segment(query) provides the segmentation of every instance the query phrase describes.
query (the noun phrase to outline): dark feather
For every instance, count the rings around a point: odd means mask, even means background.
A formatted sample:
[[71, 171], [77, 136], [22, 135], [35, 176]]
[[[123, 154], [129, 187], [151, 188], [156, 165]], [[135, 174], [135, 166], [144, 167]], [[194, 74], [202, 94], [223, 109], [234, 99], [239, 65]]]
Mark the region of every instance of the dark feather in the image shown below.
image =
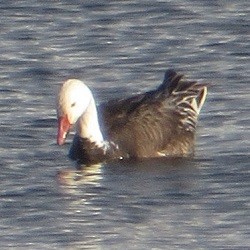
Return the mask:
[[117, 144], [132, 157], [149, 157], [156, 156], [160, 153], [168, 155], [187, 155], [193, 152], [193, 142], [198, 113], [194, 108], [192, 104], [193, 99], [197, 97], [197, 105], [199, 106], [205, 86], [205, 84], [198, 84], [194, 81], [188, 81], [182, 80], [183, 76], [178, 74], [172, 70], [168, 70], [165, 74], [163, 83], [155, 90], [140, 94], [127, 99], [113, 100], [101, 106], [100, 109], [102, 116], [102, 121], [104, 133], [108, 139], [113, 141]]

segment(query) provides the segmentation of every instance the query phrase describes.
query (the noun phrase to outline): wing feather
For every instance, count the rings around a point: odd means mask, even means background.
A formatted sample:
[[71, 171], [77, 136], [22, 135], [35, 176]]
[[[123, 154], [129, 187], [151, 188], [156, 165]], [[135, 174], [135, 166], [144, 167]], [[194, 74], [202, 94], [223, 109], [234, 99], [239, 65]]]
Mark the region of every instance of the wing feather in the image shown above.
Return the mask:
[[198, 84], [194, 81], [187, 81], [182, 79], [183, 75], [178, 74], [172, 70], [168, 70], [165, 75], [163, 82], [157, 89], [142, 94], [136, 95], [128, 99], [113, 100], [101, 106], [100, 109], [102, 116], [103, 127], [105, 136], [116, 143], [132, 157], [157, 156], [156, 154], [171, 154], [182, 155], [188, 153], [192, 147], [198, 115], [206, 97], [206, 84]]

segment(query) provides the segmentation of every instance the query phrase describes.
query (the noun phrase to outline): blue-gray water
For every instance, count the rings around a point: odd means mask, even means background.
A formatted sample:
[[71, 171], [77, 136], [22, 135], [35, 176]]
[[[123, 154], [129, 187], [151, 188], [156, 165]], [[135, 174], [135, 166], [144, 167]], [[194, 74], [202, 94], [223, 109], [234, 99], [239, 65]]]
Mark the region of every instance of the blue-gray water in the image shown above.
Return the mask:
[[[0, 216], [0, 245], [2, 249], [202, 249], [249, 249], [250, 245], [250, 152], [250, 112], [249, 19], [250, 5], [248, 0], [229, 0], [213, 1], [209, 0], [123, 1], [59, 1], [12, 0], [0, 2], [0, 119], [1, 123]], [[56, 127], [55, 96], [61, 83], [70, 76], [83, 80], [91, 87], [98, 103], [114, 97], [126, 96], [148, 90], [161, 83], [166, 68], [175, 68], [192, 79], [210, 83], [209, 94], [201, 114], [197, 131], [196, 154], [193, 160], [165, 160], [118, 164], [106, 164], [85, 169], [85, 176], [78, 185], [61, 185], [56, 178], [56, 172], [65, 169], [74, 169], [74, 164], [66, 157], [70, 143], [62, 147], [56, 145]]]

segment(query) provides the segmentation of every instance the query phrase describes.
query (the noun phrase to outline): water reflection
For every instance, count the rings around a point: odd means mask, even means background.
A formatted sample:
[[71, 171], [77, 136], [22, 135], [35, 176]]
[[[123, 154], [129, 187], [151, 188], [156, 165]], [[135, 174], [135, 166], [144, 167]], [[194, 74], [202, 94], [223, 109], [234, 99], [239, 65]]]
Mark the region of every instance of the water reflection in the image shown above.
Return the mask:
[[[60, 171], [59, 176], [67, 201], [69, 201], [67, 215], [70, 214], [68, 223], [69, 227], [79, 227], [80, 223], [94, 227], [95, 232], [103, 233], [105, 230], [112, 237], [116, 234], [110, 225], [117, 230], [121, 229], [125, 223], [134, 225], [139, 228], [152, 220], [156, 220], [156, 215], [161, 215], [162, 220], [161, 224], [166, 225], [171, 222], [171, 216], [172, 210], [177, 203], [183, 208], [187, 209], [195, 204], [192, 204], [203, 197], [197, 195], [201, 185], [199, 181], [200, 177], [199, 166], [202, 161], [195, 159], [150, 159], [150, 160], [114, 162], [107, 164], [88, 166], [81, 166], [81, 169], [68, 169]], [[95, 222], [102, 219], [102, 226]]]
[[100, 164], [94, 164], [96, 165], [83, 166], [79, 165], [76, 169], [68, 169], [60, 170], [57, 174], [57, 180], [58, 180], [60, 184], [72, 186], [79, 185], [88, 184], [92, 184], [97, 185], [99, 184], [101, 179], [102, 179], [102, 165]]
[[[108, 197], [112, 192], [114, 197], [129, 197], [131, 200], [133, 196], [140, 197], [140, 202], [148, 205], [158, 203], [162, 198], [169, 197], [186, 197], [197, 188], [200, 160], [194, 159], [168, 159], [151, 159], [136, 161], [119, 161], [110, 163], [88, 166], [81, 165], [74, 169], [70, 169], [60, 170], [57, 175], [58, 182], [66, 189], [73, 190], [76, 186], [78, 191], [74, 194], [79, 194], [79, 190], [82, 190], [85, 194], [88, 193], [98, 192], [98, 195], [104, 191]], [[94, 188], [98, 189], [98, 191], [92, 189]]]

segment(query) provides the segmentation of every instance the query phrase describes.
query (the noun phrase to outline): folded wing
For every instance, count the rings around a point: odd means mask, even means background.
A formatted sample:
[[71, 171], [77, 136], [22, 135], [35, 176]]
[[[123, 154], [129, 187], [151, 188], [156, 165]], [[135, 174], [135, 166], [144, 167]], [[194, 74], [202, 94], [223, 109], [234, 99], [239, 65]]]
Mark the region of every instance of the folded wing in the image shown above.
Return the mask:
[[104, 133], [107, 138], [117, 144], [124, 153], [136, 158], [147, 157], [155, 157], [168, 155], [175, 156], [183, 156], [193, 154], [193, 149], [194, 137], [198, 116], [206, 98], [207, 90], [206, 84], [199, 84], [194, 81], [187, 81], [183, 79], [183, 75], [178, 74], [172, 70], [167, 70], [163, 83], [155, 90], [134, 96], [128, 99], [113, 100], [101, 106], [100, 111], [102, 118]]

